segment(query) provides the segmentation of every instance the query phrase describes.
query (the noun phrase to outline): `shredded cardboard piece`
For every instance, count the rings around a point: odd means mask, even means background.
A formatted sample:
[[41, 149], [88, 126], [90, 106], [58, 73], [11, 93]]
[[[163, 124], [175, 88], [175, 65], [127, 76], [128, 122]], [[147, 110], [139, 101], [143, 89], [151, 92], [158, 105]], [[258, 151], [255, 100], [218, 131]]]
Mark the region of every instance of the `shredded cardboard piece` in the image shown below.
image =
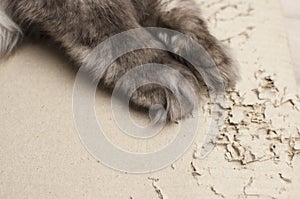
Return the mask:
[[[226, 146], [225, 158], [230, 162], [237, 161], [244, 165], [246, 164], [264, 160], [272, 158], [276, 161], [280, 158], [278, 153], [276, 151], [276, 145], [274, 141], [283, 143], [287, 145], [291, 144], [291, 140], [300, 139], [300, 135], [287, 135], [288, 137], [283, 136], [284, 131], [290, 131], [298, 125], [292, 123], [288, 124], [284, 117], [277, 115], [280, 117], [266, 115], [266, 106], [272, 106], [277, 108], [275, 109], [280, 109], [287, 101], [291, 107], [300, 102], [297, 96], [285, 95], [285, 93], [280, 93], [279, 89], [275, 86], [276, 84], [275, 78], [262, 70], [258, 70], [254, 75], [258, 83], [258, 87], [251, 90], [256, 90], [256, 99], [251, 100], [258, 103], [252, 105], [248, 102], [244, 104], [244, 99], [238, 90], [230, 93], [228, 99], [232, 101], [233, 106], [228, 108], [228, 115], [221, 133], [217, 142], [217, 145]], [[250, 140], [242, 142], [243, 139], [247, 134], [252, 136], [252, 140], [261, 138], [266, 139], [264, 143], [269, 143], [273, 146], [264, 154], [257, 154], [251, 150]], [[299, 149], [299, 143], [293, 142], [292, 150], [298, 149]], [[261, 91], [264, 93], [273, 93], [274, 95], [269, 96], [265, 95], [261, 95]], [[293, 153], [290, 150], [288, 153]]]
[[283, 176], [283, 174], [279, 173], [280, 178], [284, 181], [288, 183], [292, 183], [292, 180]]
[[147, 178], [152, 181], [152, 185], [156, 193], [157, 193], [158, 199], [167, 199], [167, 196], [164, 196], [161, 189], [155, 184], [160, 181], [159, 180], [158, 178]]
[[221, 198], [225, 198], [226, 197], [222, 194], [218, 192], [217, 191], [212, 185], [210, 188], [213, 193], [214, 191], [214, 194], [221, 197]]

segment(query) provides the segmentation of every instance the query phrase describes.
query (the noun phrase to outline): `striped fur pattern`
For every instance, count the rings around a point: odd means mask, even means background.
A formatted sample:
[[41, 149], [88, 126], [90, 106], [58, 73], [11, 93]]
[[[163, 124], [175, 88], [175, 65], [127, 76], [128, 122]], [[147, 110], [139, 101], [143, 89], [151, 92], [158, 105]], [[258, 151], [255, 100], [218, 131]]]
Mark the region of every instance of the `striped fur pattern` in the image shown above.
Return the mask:
[[15, 47], [21, 39], [23, 34], [20, 28], [5, 12], [3, 8], [4, 5], [2, 5], [2, 9], [0, 9], [0, 58], [4, 56], [9, 54]]
[[[234, 87], [238, 79], [239, 73], [225, 47], [210, 33], [198, 7], [193, 0], [0, 0], [3, 6], [0, 12], [0, 56], [9, 54], [15, 47], [22, 37], [22, 30], [26, 36], [27, 32], [38, 31], [48, 36], [61, 45], [69, 57], [79, 66], [85, 63], [89, 63], [87, 68], [94, 78], [98, 78], [100, 69], [98, 63], [102, 61], [97, 57], [92, 57], [90, 61], [86, 59], [90, 52], [101, 42], [114, 35], [130, 29], [146, 27], [159, 27], [173, 29], [189, 36], [203, 47], [211, 57], [217, 66], [220, 74], [219, 78], [214, 72], [207, 72], [203, 78], [187, 63], [183, 60], [169, 53], [153, 49], [138, 50], [127, 54], [116, 60], [107, 70], [101, 80], [101, 85], [112, 90], [123, 75], [134, 67], [149, 63], [165, 64], [180, 72], [188, 81], [196, 91], [199, 91], [198, 85], [205, 79], [209, 79], [211, 83], [208, 87], [213, 88], [219, 86], [213, 83], [222, 81], [227, 88]], [[167, 90], [157, 85], [146, 85], [138, 89], [131, 98], [131, 103], [138, 107], [149, 110], [153, 105], [160, 104], [168, 110], [168, 120], [175, 121], [184, 118], [192, 112], [194, 108], [193, 103], [187, 103], [182, 112], [175, 96]], [[175, 38], [169, 38], [165, 35], [161, 35], [157, 38], [149, 34], [150, 39], [146, 42], [158, 43], [158, 45], [165, 45], [171, 42], [173, 46], [185, 48], [186, 53], [191, 50], [189, 46]], [[184, 86], [181, 81], [171, 76], [165, 78], [175, 90], [180, 91]], [[188, 92], [179, 92], [181, 98], [188, 102], [191, 97]], [[138, 38], [132, 37], [132, 42], [145, 42]], [[130, 83], [124, 91], [130, 90]]]

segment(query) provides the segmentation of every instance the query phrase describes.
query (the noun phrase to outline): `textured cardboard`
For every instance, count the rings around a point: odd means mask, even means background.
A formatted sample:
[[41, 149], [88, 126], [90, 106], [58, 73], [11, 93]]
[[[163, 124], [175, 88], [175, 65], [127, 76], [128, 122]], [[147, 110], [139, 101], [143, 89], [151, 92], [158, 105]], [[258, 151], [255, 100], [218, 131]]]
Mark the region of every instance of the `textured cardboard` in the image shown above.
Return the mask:
[[[77, 134], [72, 114], [72, 95], [74, 82], [77, 71], [64, 55], [52, 44], [27, 41], [9, 58], [0, 63], [0, 198], [156, 198], [298, 198], [300, 185], [300, 136], [299, 132], [300, 104], [292, 65], [279, 1], [260, 0], [258, 1], [226, 0], [198, 1], [214, 34], [225, 43], [230, 45], [241, 69], [242, 79], [236, 90], [228, 94], [227, 119], [218, 139], [214, 151], [204, 160], [197, 159], [197, 153], [203, 141], [203, 135], [207, 128], [206, 116], [205, 112], [199, 119], [203, 125], [199, 129], [199, 133], [195, 142], [182, 158], [169, 167], [154, 173], [139, 175], [127, 174], [113, 170], [101, 164], [86, 151]], [[96, 110], [99, 121], [112, 142], [129, 151], [145, 152], [164, 147], [174, 138], [177, 126], [168, 127], [165, 132], [152, 139], [141, 141], [132, 139], [122, 134], [113, 121], [110, 109], [110, 96], [99, 90], [96, 99]], [[144, 114], [134, 113], [135, 118], [144, 118]]]

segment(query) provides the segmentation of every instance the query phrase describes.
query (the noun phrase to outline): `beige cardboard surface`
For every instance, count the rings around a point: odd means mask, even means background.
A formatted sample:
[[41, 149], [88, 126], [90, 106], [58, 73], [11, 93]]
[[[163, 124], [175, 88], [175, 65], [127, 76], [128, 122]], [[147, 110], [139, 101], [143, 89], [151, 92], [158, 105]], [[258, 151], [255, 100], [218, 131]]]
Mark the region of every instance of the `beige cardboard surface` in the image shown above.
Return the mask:
[[[199, 119], [202, 124], [196, 141], [186, 154], [172, 166], [155, 173], [140, 175], [127, 174], [115, 171], [102, 165], [89, 154], [81, 143], [76, 131], [72, 111], [72, 95], [76, 71], [66, 57], [53, 44], [26, 42], [8, 59], [1, 61], [0, 70], [0, 198], [150, 198], [298, 198], [300, 186], [300, 121], [300, 103], [286, 38], [280, 4], [278, 0], [241, 1], [213, 0], [211, 1], [199, 1], [205, 16], [209, 21], [212, 30], [218, 38], [231, 46], [240, 66], [243, 79], [238, 85], [237, 90], [228, 94], [227, 118], [217, 142], [217, 146], [211, 154], [203, 160], [197, 159], [197, 153], [202, 143], [203, 135], [207, 130], [206, 109]], [[96, 99], [96, 110], [99, 120], [113, 143], [130, 151], [147, 152], [164, 146], [175, 137], [176, 125], [169, 127], [161, 134], [150, 140], [139, 141], [123, 136], [114, 123], [110, 109], [110, 96], [99, 90]], [[141, 119], [146, 115], [133, 113]]]
[[285, 24], [289, 41], [289, 48], [290, 46], [292, 60], [296, 70], [296, 74], [298, 86], [299, 89], [300, 87], [300, 57], [298, 56], [300, 47], [300, 38], [298, 37], [300, 30], [300, 2], [296, 0], [283, 0], [281, 1], [285, 20]]

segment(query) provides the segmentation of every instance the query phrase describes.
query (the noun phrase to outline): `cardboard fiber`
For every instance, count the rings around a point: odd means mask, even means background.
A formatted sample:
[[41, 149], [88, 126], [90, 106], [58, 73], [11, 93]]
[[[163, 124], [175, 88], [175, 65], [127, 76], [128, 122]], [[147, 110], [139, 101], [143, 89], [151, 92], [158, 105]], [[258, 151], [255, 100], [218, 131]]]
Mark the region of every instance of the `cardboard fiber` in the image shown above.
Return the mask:
[[[228, 93], [226, 111], [226, 121], [216, 142], [217, 146], [211, 154], [203, 160], [197, 159], [199, 150], [203, 141], [203, 134], [207, 131], [206, 108], [200, 119], [202, 124], [195, 142], [182, 158], [161, 171], [140, 175], [127, 174], [113, 170], [101, 164], [86, 151], [77, 134], [73, 118], [72, 105], [72, 92], [77, 71], [63, 54], [52, 44], [27, 41], [8, 60], [1, 60], [0, 73], [0, 198], [7, 198], [169, 198], [298, 198], [300, 185], [300, 136], [299, 132], [300, 104], [283, 21], [279, 0], [269, 1], [214, 0], [198, 2], [209, 22], [211, 29], [219, 39], [231, 46], [241, 68], [242, 80], [235, 91]], [[110, 108], [110, 96], [99, 90], [96, 97], [96, 110], [99, 121], [113, 143], [129, 151], [146, 152], [161, 148], [170, 142], [175, 136], [177, 125], [169, 127], [161, 134], [150, 140], [136, 140], [122, 134], [113, 121]], [[137, 118], [145, 118], [144, 114], [132, 113]]]

